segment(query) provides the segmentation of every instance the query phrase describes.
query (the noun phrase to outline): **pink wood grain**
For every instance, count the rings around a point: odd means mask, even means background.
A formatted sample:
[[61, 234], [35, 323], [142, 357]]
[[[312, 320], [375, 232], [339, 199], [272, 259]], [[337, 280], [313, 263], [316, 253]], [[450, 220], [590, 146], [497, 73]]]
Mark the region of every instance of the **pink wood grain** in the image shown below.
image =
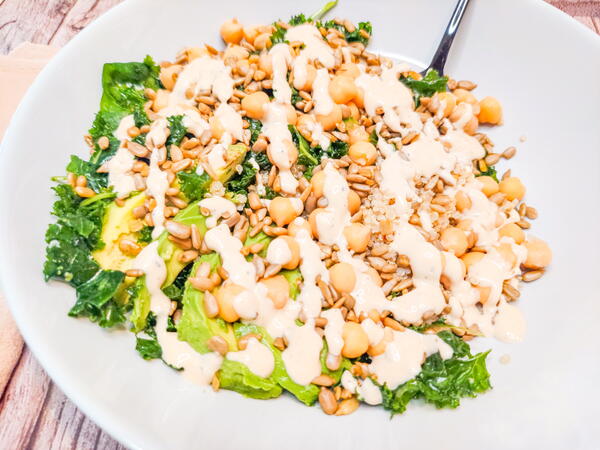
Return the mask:
[[[0, 449], [85, 449], [120, 450], [125, 449], [82, 414], [51, 381], [26, 347], [0, 400]], [[0, 0], [0, 54], [7, 53], [23, 41], [62, 46], [95, 18], [122, 0]], [[578, 0], [547, 1], [572, 16], [600, 35], [600, 0], [583, 1]]]

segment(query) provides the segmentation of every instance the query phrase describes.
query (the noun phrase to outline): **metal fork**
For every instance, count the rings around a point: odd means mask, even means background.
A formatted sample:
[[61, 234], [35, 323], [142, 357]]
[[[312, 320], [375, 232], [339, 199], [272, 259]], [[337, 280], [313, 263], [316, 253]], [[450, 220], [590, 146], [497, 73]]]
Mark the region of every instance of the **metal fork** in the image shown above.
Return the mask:
[[425, 75], [429, 70], [433, 69], [438, 72], [440, 76], [443, 75], [444, 68], [448, 54], [462, 18], [470, 0], [459, 0], [456, 5], [449, 22], [442, 37], [435, 53], [429, 65], [425, 70], [421, 72], [421, 75]]

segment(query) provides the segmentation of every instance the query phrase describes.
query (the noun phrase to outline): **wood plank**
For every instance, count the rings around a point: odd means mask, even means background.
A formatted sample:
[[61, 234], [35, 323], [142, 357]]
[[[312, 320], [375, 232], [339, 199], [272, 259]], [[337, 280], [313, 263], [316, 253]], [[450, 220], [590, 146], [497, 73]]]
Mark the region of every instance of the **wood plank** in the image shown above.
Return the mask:
[[51, 382], [49, 378], [29, 350], [25, 349], [0, 402], [0, 442], [4, 448], [16, 449], [25, 448], [28, 444], [31, 436], [34, 432], [39, 414], [44, 409]]
[[78, 0], [71, 10], [70, 10], [52, 38], [49, 43], [58, 47], [62, 47], [75, 35], [84, 28], [91, 22], [108, 10], [124, 0]]
[[27, 41], [36, 43], [47, 44], [53, 37], [63, 22], [65, 17], [78, 0], [4, 0], [0, 5], [0, 53], [5, 54], [22, 42]]

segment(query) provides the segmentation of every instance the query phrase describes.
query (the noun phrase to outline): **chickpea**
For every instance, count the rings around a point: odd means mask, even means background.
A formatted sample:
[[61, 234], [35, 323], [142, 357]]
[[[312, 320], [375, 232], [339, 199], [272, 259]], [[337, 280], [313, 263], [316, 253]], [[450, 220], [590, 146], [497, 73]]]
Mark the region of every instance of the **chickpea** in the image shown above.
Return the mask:
[[359, 195], [354, 191], [350, 190], [348, 194], [348, 208], [351, 215], [354, 215], [360, 209], [361, 203], [361, 199]]
[[318, 237], [319, 233], [318, 230], [317, 215], [326, 211], [322, 208], [317, 208], [311, 212], [309, 216], [308, 221], [310, 225], [312, 233], [313, 236]]
[[349, 358], [357, 358], [367, 351], [369, 345], [368, 336], [360, 324], [355, 322], [346, 322], [343, 327], [342, 336], [344, 343], [342, 351], [342, 356]]
[[193, 60], [198, 58], [209, 54], [208, 50], [204, 47], [203, 48], [197, 47], [190, 47], [185, 49], [185, 53], [189, 62], [193, 61]]
[[488, 286], [480, 286], [478, 285], [473, 287], [479, 292], [479, 301], [481, 304], [485, 304], [488, 300], [491, 292], [491, 288]]
[[272, 42], [270, 38], [270, 34], [266, 33], [261, 33], [263, 34], [259, 34], [254, 40], [254, 44], [253, 42], [254, 47], [258, 50], [268, 49], [272, 46]]
[[300, 84], [295, 78], [294, 81], [294, 87], [299, 90], [310, 91], [312, 90], [312, 86], [317, 73], [315, 67], [311, 64], [306, 64], [306, 77], [304, 83]]
[[168, 91], [164, 89], [160, 89], [156, 92], [156, 96], [153, 101], [152, 108], [153, 111], [157, 112], [164, 108], [168, 106], [169, 98], [169, 91]]
[[369, 135], [366, 131], [364, 126], [355, 126], [348, 131], [349, 144], [352, 145], [358, 142], [369, 142]]
[[374, 145], [369, 142], [365, 141], [361, 141], [353, 144], [349, 147], [348, 154], [352, 161], [358, 164], [363, 166], [372, 165], [376, 161], [377, 155], [377, 151]]
[[364, 102], [364, 92], [363, 88], [358, 87], [357, 92], [357, 94], [354, 99], [354, 102], [358, 108], [362, 108], [361, 109], [365, 107]]
[[488, 96], [480, 100], [479, 104], [480, 108], [480, 112], [478, 118], [481, 123], [487, 123], [496, 125], [502, 123], [502, 107], [500, 103], [496, 98]]
[[259, 61], [259, 69], [263, 71], [268, 75], [272, 75], [272, 59], [270, 55], [266, 52], [264, 52], [260, 54]]
[[527, 257], [523, 265], [523, 266], [529, 269], [542, 269], [548, 266], [552, 259], [552, 252], [547, 243], [539, 239], [532, 240], [529, 240], [524, 244], [527, 250]]
[[338, 75], [341, 75], [354, 79], [358, 78], [360, 75], [360, 70], [356, 64], [352, 63], [343, 63], [337, 72]]
[[218, 140], [220, 140], [222, 136], [225, 131], [225, 129], [219, 119], [215, 116], [211, 116], [209, 120], [209, 123], [212, 134], [212, 137]]
[[499, 237], [509, 237], [513, 239], [516, 244], [520, 244], [525, 240], [525, 235], [523, 231], [519, 226], [514, 223], [510, 223], [505, 225], [499, 229]]
[[499, 184], [492, 177], [488, 176], [481, 176], [477, 177], [477, 181], [479, 181], [482, 185], [482, 191], [488, 198], [499, 191]]
[[162, 83], [167, 90], [172, 91], [175, 85], [177, 79], [177, 75], [182, 71], [182, 65], [174, 64], [168, 67], [161, 68], [159, 77]]
[[452, 252], [458, 257], [462, 256], [466, 251], [468, 247], [468, 242], [467, 237], [464, 231], [459, 228], [455, 227], [448, 227], [442, 231], [440, 238], [442, 246], [448, 251]]
[[349, 248], [355, 252], [360, 253], [364, 252], [367, 248], [371, 235], [371, 231], [369, 227], [365, 225], [358, 223], [353, 223], [344, 228], [344, 235], [348, 243]]
[[457, 102], [456, 97], [452, 93], [448, 92], [441, 92], [436, 94], [435, 93], [440, 103], [440, 107], [444, 104], [444, 117], [449, 117], [452, 112], [456, 106]]
[[478, 103], [476, 97], [469, 91], [461, 88], [457, 88], [459, 89], [456, 89], [452, 92], [454, 95], [458, 104], [464, 102], [468, 103], [472, 105]]
[[305, 230], [311, 238], [312, 236], [312, 230], [310, 225], [308, 221], [307, 221], [302, 218], [297, 218], [288, 225], [288, 234], [293, 237], [295, 237], [299, 234], [300, 230]]
[[464, 125], [463, 130], [467, 135], [473, 136], [477, 131], [479, 124], [478, 118], [474, 116]]
[[509, 177], [499, 182], [499, 190], [506, 195], [507, 199], [511, 201], [516, 199], [520, 200], [524, 197], [526, 190], [524, 185], [519, 178], [515, 177]]
[[503, 243], [496, 247], [496, 249], [501, 256], [508, 264], [510, 268], [513, 268], [517, 262], [517, 258], [512, 249], [511, 245], [507, 243]]
[[261, 282], [267, 289], [267, 295], [274, 305], [276, 309], [280, 309], [284, 307], [287, 302], [289, 298], [289, 284], [286, 278], [282, 275], [275, 275], [275, 276], [268, 278], [262, 280]]
[[262, 119], [265, 113], [264, 106], [270, 102], [268, 95], [264, 91], [259, 91], [248, 95], [242, 99], [241, 104], [242, 108], [246, 113], [247, 116], [253, 119]]
[[382, 340], [378, 343], [369, 347], [368, 354], [373, 357], [383, 354], [385, 351], [387, 344], [393, 340], [393, 332], [391, 328], [385, 326], [384, 331], [384, 336]]
[[258, 36], [259, 32], [258, 28], [255, 26], [246, 26], [242, 28], [243, 37], [248, 43], [253, 44], [254, 40]]
[[300, 248], [298, 242], [290, 236], [281, 236], [275, 239], [283, 239], [286, 243], [291, 253], [291, 258], [287, 263], [283, 265], [283, 269], [292, 270], [298, 267], [300, 260]]
[[289, 198], [279, 196], [271, 200], [268, 207], [269, 214], [278, 226], [282, 227], [291, 223], [300, 214], [293, 203]]
[[467, 272], [471, 266], [481, 261], [485, 255], [485, 253], [479, 252], [471, 252], [464, 254], [461, 258], [461, 259], [464, 263], [466, 267]]
[[330, 113], [326, 115], [316, 115], [316, 119], [322, 126], [325, 131], [330, 131], [336, 128], [337, 124], [342, 121], [342, 111], [340, 105], [334, 104], [332, 109]]
[[296, 125], [298, 117], [296, 110], [293, 106], [289, 105], [286, 105], [286, 114], [287, 120], [289, 125]]
[[324, 185], [326, 177], [325, 171], [321, 170], [313, 175], [311, 179], [311, 188], [313, 193], [317, 199], [323, 196], [324, 192]]
[[350, 293], [354, 289], [356, 282], [356, 275], [352, 264], [341, 262], [332, 266], [329, 270], [330, 281], [335, 289], [340, 293]]
[[455, 201], [457, 210], [461, 212], [470, 209], [472, 205], [472, 202], [469, 196], [462, 191], [458, 191], [455, 196]]
[[240, 318], [232, 303], [236, 296], [243, 292], [245, 289], [241, 286], [231, 283], [227, 283], [218, 288], [214, 294], [219, 306], [219, 314], [227, 322], [236, 322]]
[[341, 75], [336, 75], [330, 81], [328, 90], [330, 95], [334, 102], [340, 104], [344, 104], [352, 100], [357, 94], [357, 88], [352, 78]]
[[241, 24], [235, 18], [224, 22], [220, 29], [220, 33], [222, 38], [226, 43], [231, 44], [238, 44], [241, 40], [243, 36], [243, 28]]
[[249, 54], [248, 50], [243, 47], [239, 45], [230, 45], [224, 52], [223, 58], [226, 59], [243, 60], [247, 61]]

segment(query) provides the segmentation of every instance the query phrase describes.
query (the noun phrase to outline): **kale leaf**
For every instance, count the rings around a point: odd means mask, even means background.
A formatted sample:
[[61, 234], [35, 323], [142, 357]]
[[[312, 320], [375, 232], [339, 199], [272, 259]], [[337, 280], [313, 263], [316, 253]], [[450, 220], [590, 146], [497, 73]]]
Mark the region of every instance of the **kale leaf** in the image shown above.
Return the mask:
[[91, 251], [102, 248], [104, 244], [100, 238], [102, 228], [103, 218], [108, 204], [115, 195], [108, 193], [98, 195], [89, 199], [83, 199], [76, 194], [71, 186], [66, 184], [59, 184], [53, 188], [58, 198], [54, 203], [52, 213], [57, 219], [57, 223], [49, 225], [46, 235], [46, 241], [48, 245], [46, 251], [46, 260], [44, 264], [44, 274], [46, 281], [52, 278], [63, 280], [77, 286], [87, 281], [99, 270], [99, 266], [91, 256]]
[[339, 159], [347, 154], [349, 146], [348, 143], [339, 140], [331, 143], [328, 149], [324, 153], [329, 157], [335, 159]]
[[82, 175], [86, 177], [88, 186], [96, 192], [99, 192], [103, 189], [107, 188], [108, 182], [108, 175], [105, 173], [98, 173], [97, 171], [99, 166], [100, 165], [85, 161], [75, 155], [71, 155], [71, 158], [66, 170], [76, 175]]
[[420, 104], [420, 97], [430, 97], [437, 92], [443, 92], [447, 90], [447, 86], [448, 78], [445, 76], [440, 76], [436, 70], [430, 69], [424, 77], [420, 80], [408, 77], [401, 77], [400, 80], [408, 87], [412, 90], [416, 107]]
[[167, 118], [169, 125], [170, 134], [166, 142], [167, 146], [172, 145], [179, 145], [186, 134], [187, 130], [183, 123], [184, 115], [175, 115]]
[[111, 270], [100, 270], [89, 280], [76, 287], [76, 291], [77, 299], [75, 304], [71, 309], [68, 314], [73, 317], [86, 317], [93, 322], [97, 322], [102, 327], [111, 327], [125, 321], [124, 311], [122, 306], [118, 304], [114, 298], [115, 295], [125, 277], [123, 272]]
[[227, 190], [239, 194], [247, 194], [247, 188], [255, 182], [255, 177], [257, 170], [250, 160], [252, 157], [251, 152], [247, 153], [244, 161], [241, 166], [243, 170], [239, 173], [238, 173], [227, 182], [226, 185]]
[[256, 119], [246, 118], [246, 119], [249, 123], [249, 128], [251, 132], [250, 145], [251, 146], [255, 143], [259, 136], [262, 130], [262, 123], [261, 121]]
[[280, 43], [288, 43], [288, 42], [285, 38], [285, 37], [287, 30], [279, 25], [276, 21], [273, 25], [275, 29], [271, 36], [271, 41], [273, 45]]
[[145, 243], [150, 243], [152, 240], [152, 235], [153, 227], [148, 226], [144, 226], [137, 234], [138, 238], [138, 242]]
[[305, 166], [312, 171], [312, 168], [320, 163], [320, 159], [318, 154], [315, 149], [310, 147], [310, 146], [306, 140], [300, 133], [295, 126], [291, 125], [287, 125], [292, 135], [292, 138], [294, 143], [298, 149], [298, 158], [297, 163]]
[[202, 198], [209, 190], [212, 180], [210, 176], [206, 173], [199, 174], [194, 171], [180, 171], [177, 175], [181, 192], [185, 195], [186, 199], [190, 203]]
[[437, 335], [454, 349], [453, 357], [446, 360], [442, 359], [439, 353], [435, 353], [427, 358], [420, 373], [414, 378], [392, 390], [385, 386], [381, 386], [384, 408], [391, 411], [392, 415], [404, 412], [409, 402], [416, 398], [422, 398], [425, 402], [434, 404], [438, 408], [455, 408], [459, 406], [461, 397], [473, 397], [491, 388], [490, 375], [486, 366], [486, 358], [490, 351], [472, 355], [468, 344], [449, 331], [442, 331]]
[[154, 328], [156, 324], [156, 316], [151, 312], [149, 312], [146, 321], [146, 327], [142, 330], [149, 338], [142, 338], [136, 335], [136, 349], [142, 358], [146, 360], [158, 359], [162, 358], [162, 349], [158, 341], [155, 329]]
[[300, 25], [305, 23], [310, 19], [307, 19], [303, 13], [299, 14], [291, 17], [288, 23], [292, 26], [295, 26]]
[[344, 25], [332, 20], [324, 22], [317, 22], [317, 27], [322, 27], [326, 29], [332, 28], [338, 31], [343, 34], [346, 41], [351, 42], [360, 42], [366, 46], [369, 43], [370, 37], [372, 34], [372, 24], [369, 22], [359, 22], [358, 26], [351, 32], [346, 29]]

